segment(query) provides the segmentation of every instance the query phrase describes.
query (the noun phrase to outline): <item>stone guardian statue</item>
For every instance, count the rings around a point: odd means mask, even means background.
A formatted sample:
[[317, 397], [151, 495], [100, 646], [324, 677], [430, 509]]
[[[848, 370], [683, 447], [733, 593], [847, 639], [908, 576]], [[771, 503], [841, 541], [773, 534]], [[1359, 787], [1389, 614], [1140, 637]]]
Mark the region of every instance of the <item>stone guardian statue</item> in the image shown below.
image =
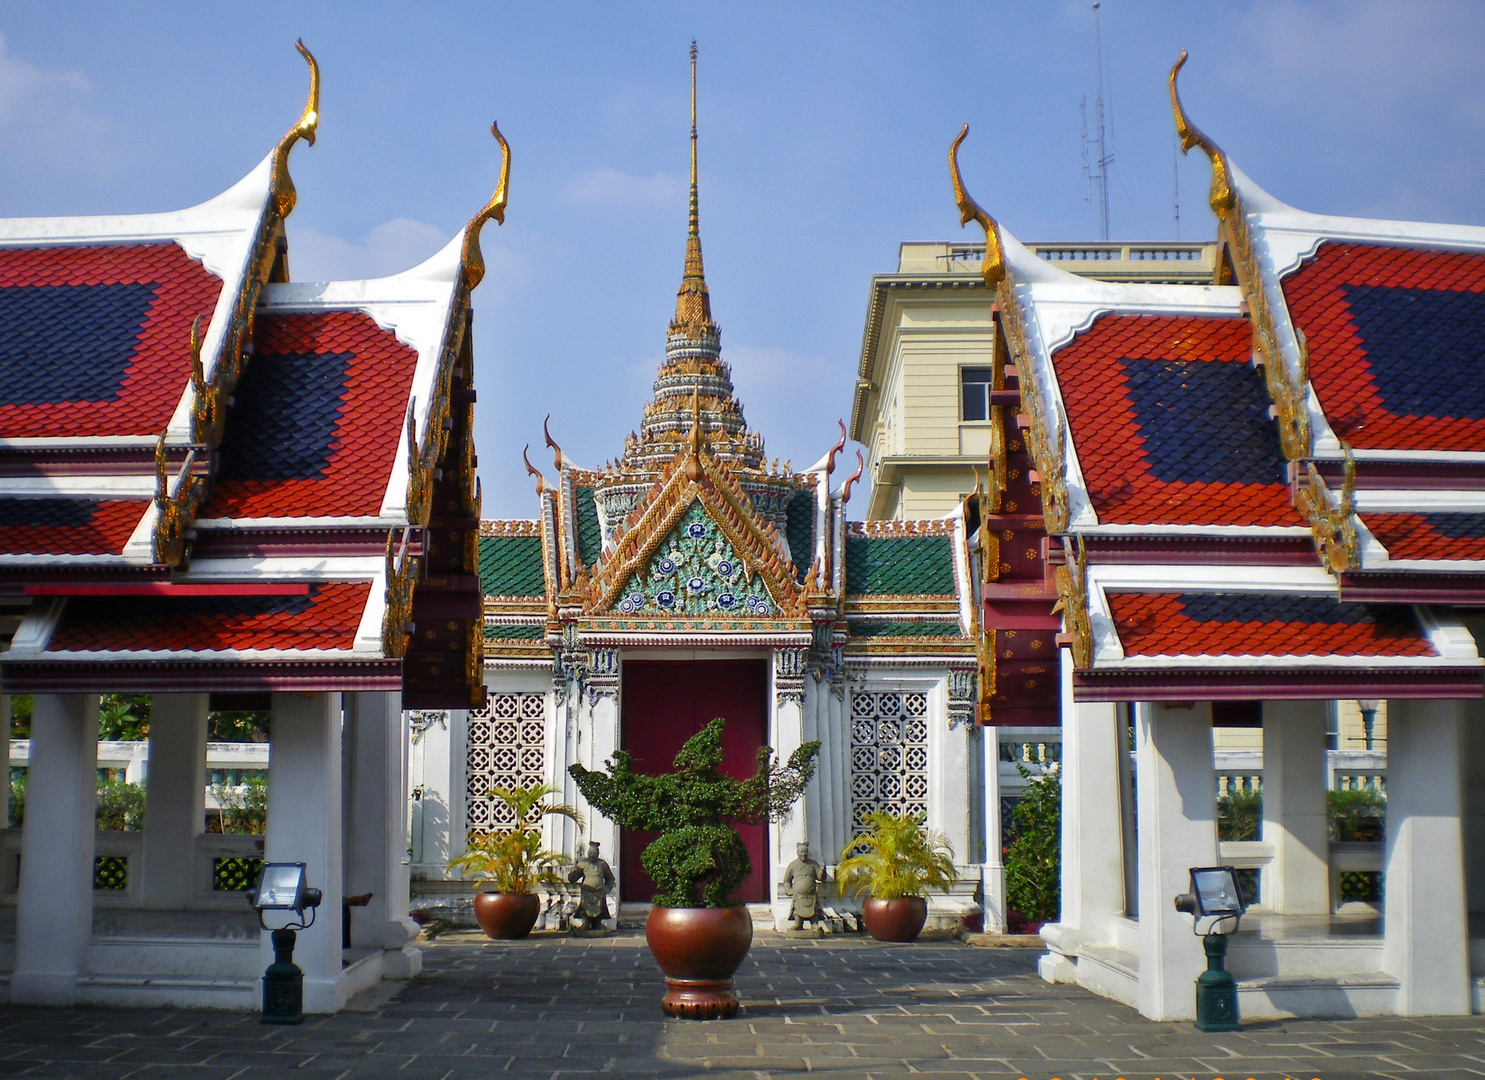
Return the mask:
[[579, 884], [580, 892], [577, 908], [570, 917], [576, 929], [583, 932], [604, 932], [604, 921], [611, 918], [607, 898], [617, 882], [610, 866], [600, 855], [600, 843], [590, 842], [585, 856], [578, 859], [568, 877], [569, 882]]
[[791, 899], [791, 906], [789, 915], [791, 932], [803, 931], [805, 922], [810, 921], [818, 931], [821, 923], [819, 899], [819, 889], [825, 878], [824, 868], [810, 858], [808, 844], [799, 842], [796, 846], [797, 857], [787, 866], [781, 884]]

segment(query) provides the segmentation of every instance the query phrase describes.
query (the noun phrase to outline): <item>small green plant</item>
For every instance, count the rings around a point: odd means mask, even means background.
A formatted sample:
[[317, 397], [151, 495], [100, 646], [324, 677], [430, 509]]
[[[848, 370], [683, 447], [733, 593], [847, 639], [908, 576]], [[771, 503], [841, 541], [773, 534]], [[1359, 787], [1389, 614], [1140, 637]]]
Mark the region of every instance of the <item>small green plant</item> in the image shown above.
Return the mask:
[[836, 869], [837, 889], [842, 894], [867, 892], [874, 898], [884, 900], [925, 896], [928, 890], [946, 890], [958, 880], [951, 846], [943, 832], [926, 830], [924, 814], [898, 815], [878, 808], [866, 813], [868, 828], [851, 838], [842, 853]]
[[717, 717], [686, 742], [674, 760], [675, 772], [654, 776], [634, 773], [630, 754], [616, 751], [606, 771], [590, 771], [575, 763], [569, 770], [590, 805], [622, 827], [661, 832], [640, 856], [643, 868], [659, 888], [653, 899], [655, 906], [685, 908], [731, 906], [731, 897], [751, 873], [751, 863], [742, 839], [730, 823], [759, 824], [786, 814], [815, 772], [819, 742], [804, 743], [783, 765], [774, 763], [772, 748], [759, 747], [755, 775], [742, 781], [721, 774], [723, 718]]
[[1218, 839], [1224, 841], [1255, 841], [1261, 839], [1262, 817], [1262, 795], [1260, 790], [1235, 790], [1219, 796], [1217, 801], [1218, 823]]
[[7, 827], [14, 828], [21, 828], [24, 823], [27, 785], [27, 770], [11, 768], [8, 819]]
[[479, 877], [478, 888], [503, 894], [525, 894], [534, 892], [538, 885], [555, 883], [560, 879], [556, 869], [567, 860], [562, 854], [543, 848], [539, 823], [543, 817], [553, 815], [566, 817], [585, 827], [581, 813], [571, 805], [543, 801], [560, 790], [550, 785], [541, 784], [531, 787], [492, 787], [489, 794], [505, 804], [516, 823], [511, 828], [469, 833], [465, 855], [450, 861], [448, 868]]
[[1330, 839], [1339, 842], [1354, 842], [1381, 841], [1384, 837], [1386, 806], [1385, 795], [1373, 789], [1331, 791], [1327, 793], [1327, 811]]
[[117, 780], [104, 780], [99, 782], [97, 792], [96, 816], [97, 828], [102, 831], [121, 830], [136, 831], [142, 829], [146, 802], [146, 793], [143, 785]]
[[1028, 782], [1024, 793], [1011, 812], [1011, 837], [1003, 852], [1007, 907], [1033, 922], [1057, 919], [1060, 908], [1060, 773], [1055, 768], [1036, 778], [1023, 766], [1018, 764], [1019, 772]]
[[216, 812], [216, 831], [226, 834], [243, 834], [260, 835], [265, 832], [267, 812], [267, 780], [259, 775], [248, 779], [239, 787], [223, 783], [215, 783], [211, 789], [220, 807]]
[[151, 713], [151, 696], [146, 694], [136, 695], [106, 694], [101, 697], [99, 713], [99, 739], [114, 741], [141, 741], [148, 738]]

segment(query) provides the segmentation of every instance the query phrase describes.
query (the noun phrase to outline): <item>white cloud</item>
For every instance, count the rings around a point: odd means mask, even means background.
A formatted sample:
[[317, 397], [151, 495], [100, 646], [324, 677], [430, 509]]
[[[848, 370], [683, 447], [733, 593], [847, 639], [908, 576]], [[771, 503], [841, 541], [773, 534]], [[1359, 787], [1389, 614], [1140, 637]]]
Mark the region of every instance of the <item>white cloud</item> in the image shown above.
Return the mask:
[[89, 92], [91, 86], [83, 73], [45, 70], [9, 53], [3, 35], [0, 35], [0, 125], [5, 125], [27, 114], [54, 114], [71, 110], [78, 100]]
[[634, 208], [664, 208], [677, 205], [685, 195], [686, 186], [680, 179], [659, 171], [648, 178], [632, 175], [607, 166], [601, 166], [579, 174], [565, 183], [559, 194], [567, 201], [592, 205]]
[[[296, 228], [291, 217], [288, 226], [290, 241], [290, 273], [295, 281], [347, 280], [387, 276], [407, 270], [430, 257], [449, 241], [451, 234], [437, 227], [408, 218], [397, 218], [378, 225], [359, 241], [326, 235], [307, 228]], [[485, 252], [487, 264], [491, 253]]]

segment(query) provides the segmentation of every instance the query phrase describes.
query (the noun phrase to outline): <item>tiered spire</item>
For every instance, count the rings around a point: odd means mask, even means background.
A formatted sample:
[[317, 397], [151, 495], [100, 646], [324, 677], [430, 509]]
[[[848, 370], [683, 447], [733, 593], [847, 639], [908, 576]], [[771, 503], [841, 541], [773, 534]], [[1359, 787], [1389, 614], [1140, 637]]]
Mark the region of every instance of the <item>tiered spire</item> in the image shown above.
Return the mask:
[[699, 203], [697, 169], [697, 132], [696, 87], [697, 47], [693, 39], [690, 50], [691, 70], [691, 146], [689, 224], [683, 278], [678, 294], [675, 318], [671, 325], [671, 331], [684, 330], [693, 333], [716, 335], [717, 329], [712, 320], [708, 292], [705, 281], [703, 260], [699, 232]]

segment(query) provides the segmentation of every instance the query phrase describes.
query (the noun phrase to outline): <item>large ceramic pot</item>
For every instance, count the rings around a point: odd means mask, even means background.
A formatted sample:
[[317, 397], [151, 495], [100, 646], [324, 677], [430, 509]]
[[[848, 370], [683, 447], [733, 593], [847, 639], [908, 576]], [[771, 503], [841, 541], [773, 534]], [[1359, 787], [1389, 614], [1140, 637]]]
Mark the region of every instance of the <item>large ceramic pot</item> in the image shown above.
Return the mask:
[[863, 921], [872, 937], [880, 941], [891, 942], [910, 942], [916, 939], [925, 924], [927, 915], [927, 900], [921, 897], [906, 897], [891, 899], [880, 899], [870, 896], [862, 905]]
[[505, 894], [489, 892], [475, 894], [474, 903], [474, 914], [481, 928], [489, 937], [496, 939], [517, 939], [526, 937], [532, 929], [540, 910], [540, 898], [534, 894]]
[[653, 907], [646, 923], [646, 937], [651, 951], [666, 977], [667, 991], [661, 1003], [666, 1015], [696, 1019], [728, 1018], [737, 1014], [741, 1004], [732, 990], [734, 973], [750, 949], [753, 933], [752, 918], [744, 905], [720, 908], [683, 908]]

